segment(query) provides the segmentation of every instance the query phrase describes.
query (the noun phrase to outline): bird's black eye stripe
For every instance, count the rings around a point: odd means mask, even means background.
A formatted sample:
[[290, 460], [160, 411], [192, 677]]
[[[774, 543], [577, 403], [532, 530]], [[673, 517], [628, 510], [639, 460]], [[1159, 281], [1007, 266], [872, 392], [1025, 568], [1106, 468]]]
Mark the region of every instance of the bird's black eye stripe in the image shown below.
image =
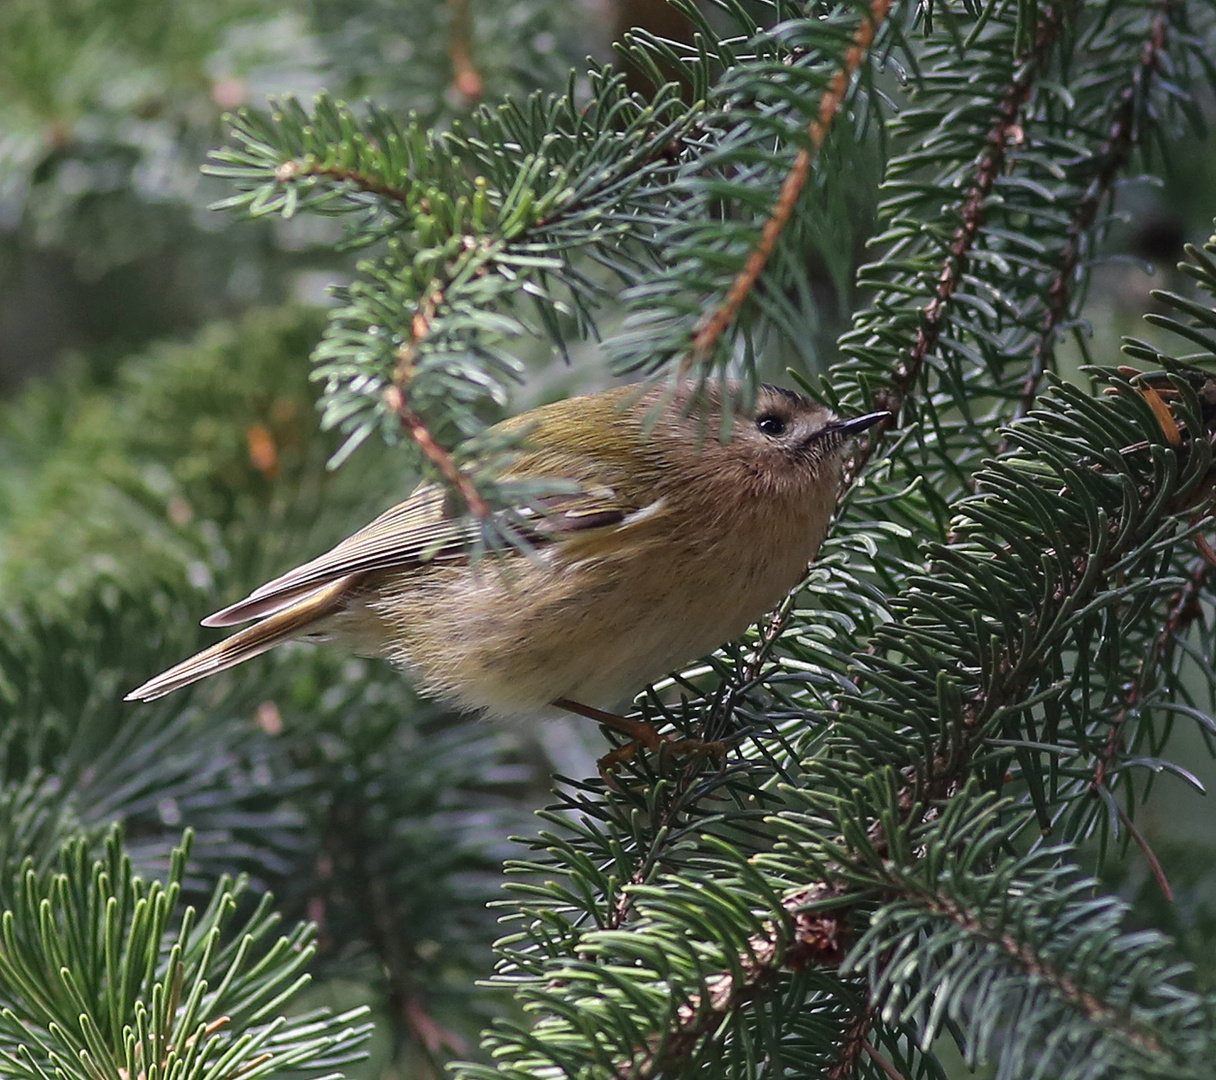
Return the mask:
[[771, 437], [778, 437], [786, 432], [786, 423], [783, 418], [774, 414], [764, 414], [756, 419], [756, 427], [764, 434]]

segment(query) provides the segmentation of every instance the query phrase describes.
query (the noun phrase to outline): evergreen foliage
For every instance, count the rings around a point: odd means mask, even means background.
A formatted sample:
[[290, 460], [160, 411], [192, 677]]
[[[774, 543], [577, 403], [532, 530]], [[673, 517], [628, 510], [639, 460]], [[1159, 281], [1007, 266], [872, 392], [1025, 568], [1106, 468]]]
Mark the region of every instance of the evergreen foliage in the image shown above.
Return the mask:
[[110, 832], [103, 857], [90, 863], [86, 841], [66, 842], [53, 872], [40, 874], [29, 861], [22, 868], [12, 904], [0, 924], [0, 1058], [9, 1076], [41, 1080], [51, 1076], [81, 1080], [137, 1075], [211, 1080], [234, 1075], [253, 1077], [343, 1064], [368, 1027], [353, 1023], [364, 1009], [327, 1020], [305, 1014], [286, 1019], [278, 1011], [308, 980], [300, 972], [313, 950], [308, 926], [273, 940], [277, 919], [270, 911], [268, 894], [248, 918], [233, 923], [244, 883], [220, 879], [206, 908], [178, 910], [188, 843], [174, 852], [167, 882], [147, 882], [134, 875], [117, 831]]
[[[218, 943], [234, 912], [237, 868], [319, 926], [321, 973], [371, 986], [395, 1034], [461, 1077], [943, 1077], [943, 1041], [1000, 1077], [1211, 1076], [1215, 1002], [1166, 926], [1140, 930], [1102, 873], [1137, 858], [1168, 897], [1167, 875], [1137, 821], [1164, 774], [1199, 785], [1177, 753], [1183, 727], [1216, 736], [1212, 552], [1205, 539], [1216, 446], [1216, 238], [1187, 254], [1193, 294], [1159, 293], [1154, 337], [1124, 350], [1148, 375], [1086, 352], [1085, 295], [1120, 186], [1180, 132], [1199, 137], [1213, 13], [1209, 0], [924, 5], [716, 1], [687, 10], [690, 46], [638, 31], [622, 53], [659, 88], [646, 99], [609, 67], [556, 91], [490, 104], [449, 127], [327, 97], [242, 112], [208, 169], [234, 188], [221, 205], [249, 216], [336, 215], [363, 259], [312, 352], [323, 426], [341, 436], [307, 440], [302, 346], [310, 318], [266, 315], [133, 365], [115, 400], [78, 396], [74, 409], [119, 409], [123, 433], [111, 464], [112, 421], [74, 426], [60, 453], [75, 471], [41, 465], [30, 527], [64, 539], [43, 564], [11, 528], [3, 564], [12, 581], [79, 566], [53, 603], [12, 586], [0, 648], [0, 891], [1, 1055], [16, 1075], [222, 1077], [338, 1067], [361, 1032], [351, 1015], [273, 1020], [311, 947], [307, 928], [273, 943], [266, 899], [247, 918], [248, 946]], [[739, 381], [748, 396], [776, 355], [795, 357], [804, 388], [841, 412], [889, 410], [852, 459], [833, 534], [796, 594], [743, 640], [642, 694], [634, 713], [681, 733], [729, 741], [726, 765], [639, 754], [615, 781], [567, 779], [514, 860], [491, 988], [505, 1004], [475, 1050], [461, 1047], [460, 1025], [485, 1016], [467, 981], [489, 971], [487, 914], [519, 779], [496, 736], [421, 705], [384, 666], [290, 653], [133, 711], [115, 703], [122, 688], [192, 648], [190, 582], [229, 597], [293, 554], [319, 504], [354, 513], [403, 459], [446, 486], [494, 544], [528, 494], [496, 480], [503, 450], [484, 433], [524, 376], [531, 341], [565, 354], [598, 334], [613, 372]], [[846, 280], [871, 169], [883, 179], [861, 303], [830, 367], [810, 348], [822, 321], [816, 272]], [[138, 554], [100, 579], [88, 561], [128, 529]], [[45, 405], [8, 439], [10, 456], [57, 432]], [[213, 897], [168, 930], [179, 892]], [[185, 826], [197, 832], [195, 859], [166, 854]]]

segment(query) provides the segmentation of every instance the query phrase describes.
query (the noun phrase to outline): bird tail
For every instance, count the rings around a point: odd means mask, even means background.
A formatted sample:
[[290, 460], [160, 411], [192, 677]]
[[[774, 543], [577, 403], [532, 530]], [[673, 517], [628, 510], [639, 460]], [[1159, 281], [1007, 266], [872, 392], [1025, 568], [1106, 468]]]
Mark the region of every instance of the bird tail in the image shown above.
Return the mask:
[[353, 578], [344, 577], [306, 595], [282, 610], [206, 649], [149, 680], [126, 695], [125, 701], [149, 701], [248, 660], [301, 635], [327, 617], [342, 611], [346, 592]]

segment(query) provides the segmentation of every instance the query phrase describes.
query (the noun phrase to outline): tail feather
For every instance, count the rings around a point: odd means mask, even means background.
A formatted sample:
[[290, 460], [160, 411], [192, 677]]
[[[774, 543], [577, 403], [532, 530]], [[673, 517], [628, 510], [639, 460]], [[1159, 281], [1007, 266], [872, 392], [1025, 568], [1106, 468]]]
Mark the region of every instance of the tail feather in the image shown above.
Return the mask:
[[204, 678], [237, 665], [316, 628], [315, 623], [342, 610], [346, 591], [354, 577], [348, 577], [328, 584], [297, 600], [284, 609], [269, 615], [254, 625], [240, 631], [178, 664], [146, 682], [126, 695], [125, 701], [150, 701]]

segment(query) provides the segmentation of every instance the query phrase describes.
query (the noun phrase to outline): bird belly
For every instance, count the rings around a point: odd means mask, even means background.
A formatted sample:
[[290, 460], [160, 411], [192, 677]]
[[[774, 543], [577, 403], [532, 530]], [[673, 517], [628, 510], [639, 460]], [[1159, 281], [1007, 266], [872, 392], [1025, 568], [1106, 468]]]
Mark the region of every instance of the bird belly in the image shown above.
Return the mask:
[[421, 691], [497, 717], [533, 717], [552, 710], [551, 702], [562, 697], [603, 708], [616, 707], [651, 681], [716, 649], [774, 606], [798, 581], [810, 556], [805, 535], [787, 547], [740, 554], [686, 550], [671, 559], [599, 559], [563, 564], [560, 556], [546, 552], [541, 560], [483, 558], [476, 568], [437, 567], [381, 582], [368, 606], [384, 625], [385, 655], [412, 671]]

